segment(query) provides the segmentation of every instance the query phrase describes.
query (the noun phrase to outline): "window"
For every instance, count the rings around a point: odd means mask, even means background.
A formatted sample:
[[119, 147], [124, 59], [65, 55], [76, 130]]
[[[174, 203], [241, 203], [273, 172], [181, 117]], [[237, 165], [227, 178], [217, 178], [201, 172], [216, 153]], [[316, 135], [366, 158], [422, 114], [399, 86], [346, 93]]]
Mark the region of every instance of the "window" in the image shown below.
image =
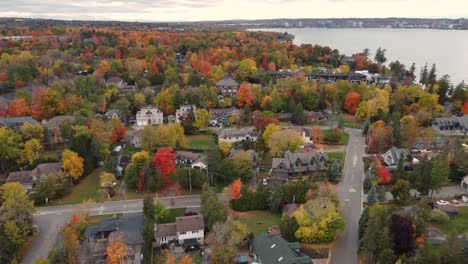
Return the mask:
[[297, 167], [299, 167], [299, 160], [296, 160], [295, 165]]
[[182, 232], [181, 235], [185, 235], [186, 233], [187, 232]]
[[314, 165], [314, 161], [313, 158], [310, 162], [311, 165]]

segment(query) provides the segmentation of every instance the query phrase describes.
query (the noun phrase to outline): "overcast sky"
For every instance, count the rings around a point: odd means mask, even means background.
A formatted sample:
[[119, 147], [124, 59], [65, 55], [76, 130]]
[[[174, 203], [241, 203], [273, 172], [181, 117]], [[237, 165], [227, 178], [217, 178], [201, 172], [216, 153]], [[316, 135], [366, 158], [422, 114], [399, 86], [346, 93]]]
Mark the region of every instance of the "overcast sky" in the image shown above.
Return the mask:
[[189, 21], [212, 20], [247, 19], [292, 18], [329, 18], [352, 17], [428, 17], [433, 18], [446, 17], [451, 18], [468, 17], [468, 0], [137, 0], [131, 1], [119, 0], [0, 0], [0, 17], [26, 17], [64, 19], [109, 20], [134, 21]]

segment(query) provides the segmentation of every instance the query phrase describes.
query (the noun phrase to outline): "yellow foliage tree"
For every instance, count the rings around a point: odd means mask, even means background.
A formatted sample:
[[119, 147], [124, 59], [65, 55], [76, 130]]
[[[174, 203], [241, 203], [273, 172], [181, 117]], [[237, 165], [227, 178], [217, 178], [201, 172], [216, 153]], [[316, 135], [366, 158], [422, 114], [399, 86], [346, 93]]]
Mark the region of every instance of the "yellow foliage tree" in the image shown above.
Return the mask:
[[224, 155], [227, 155], [230, 151], [230, 150], [232, 147], [232, 143], [227, 141], [220, 141], [219, 140], [218, 145]]
[[77, 153], [72, 151], [68, 149], [65, 149], [62, 154], [62, 167], [66, 174], [70, 176], [75, 180], [82, 176], [83, 172], [83, 163], [84, 161]]
[[298, 132], [294, 130], [289, 129], [287, 130], [279, 131], [272, 134], [269, 138], [268, 142], [268, 146], [270, 149], [270, 153], [274, 156], [278, 156], [284, 154], [284, 152], [288, 150], [293, 152], [297, 150], [301, 146], [304, 144], [303, 138]]
[[131, 160], [132, 164], [138, 168], [140, 169], [146, 164], [150, 161], [150, 156], [148, 152], [143, 150], [144, 151], [137, 152], [132, 155]]
[[272, 134], [281, 130], [280, 126], [277, 125], [273, 123], [269, 123], [271, 124], [268, 124], [264, 131], [263, 136], [264, 142], [268, 143], [269, 139]]
[[123, 236], [119, 233], [116, 234], [109, 237], [109, 242], [108, 246], [106, 250], [107, 256], [107, 263], [112, 264], [122, 264], [127, 262], [125, 260], [128, 254], [127, 246], [124, 241]]
[[29, 140], [25, 143], [23, 151], [19, 161], [23, 163], [28, 163], [29, 165], [33, 165], [39, 158], [41, 152], [43, 148], [42, 144], [40, 143], [38, 139], [33, 138]]

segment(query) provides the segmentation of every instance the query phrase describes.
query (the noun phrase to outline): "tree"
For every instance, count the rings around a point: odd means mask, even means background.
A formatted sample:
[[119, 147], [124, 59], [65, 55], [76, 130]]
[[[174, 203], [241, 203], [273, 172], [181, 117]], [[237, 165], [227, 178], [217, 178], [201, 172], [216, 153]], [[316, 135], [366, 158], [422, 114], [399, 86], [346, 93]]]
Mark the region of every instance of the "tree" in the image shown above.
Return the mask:
[[[182, 116], [182, 119], [180, 123], [182, 126], [186, 134], [190, 135], [194, 133], [198, 127], [195, 126], [196, 118], [195, 114], [192, 108], [186, 114]], [[199, 124], [202, 125], [204, 124]]]
[[378, 202], [378, 195], [377, 190], [375, 186], [372, 186], [369, 191], [368, 193], [367, 202], [370, 205], [372, 205]]
[[388, 169], [384, 166], [380, 166], [377, 170], [377, 175], [382, 183], [389, 183], [391, 181], [392, 177], [392, 175]]
[[254, 98], [254, 94], [253, 94], [251, 85], [247, 83], [242, 83], [244, 84], [241, 84], [237, 92], [236, 96], [236, 100], [239, 107], [248, 108], [252, 105], [252, 102]]
[[403, 205], [408, 203], [411, 197], [410, 190], [411, 190], [411, 186], [410, 182], [399, 178], [392, 188], [391, 192], [393, 196], [393, 197], [397, 202], [398, 203]]
[[203, 109], [197, 109], [195, 113], [196, 119], [193, 125], [197, 128], [200, 129], [207, 128], [212, 118], [210, 113], [207, 110]]
[[36, 185], [34, 191], [34, 196], [33, 194], [34, 199], [37, 204], [46, 204], [50, 201], [57, 199], [61, 197], [67, 193], [69, 189], [68, 186], [68, 180], [64, 177], [63, 173], [60, 172], [56, 174], [52, 174], [41, 177], [36, 181]]
[[163, 223], [168, 220], [167, 219], [170, 214], [169, 210], [167, 210], [161, 202], [161, 201], [158, 200], [154, 208], [154, 215], [153, 217], [156, 223]]
[[268, 142], [271, 135], [281, 130], [281, 127], [277, 124], [271, 123], [267, 125], [263, 133], [263, 138], [265, 142]]
[[270, 152], [272, 156], [276, 156], [284, 154], [284, 152], [288, 150], [292, 152], [296, 151], [299, 147], [303, 145], [304, 143], [302, 136], [296, 131], [291, 129], [279, 131], [272, 134], [268, 141], [268, 147], [270, 148]]
[[43, 127], [40, 123], [34, 124], [34, 125], [27, 122], [20, 127], [20, 132], [23, 137], [24, 140], [35, 139], [36, 139], [40, 142], [42, 142], [44, 138], [44, 125]]
[[153, 160], [156, 169], [161, 173], [167, 185], [171, 183], [170, 174], [175, 174], [176, 172], [175, 167], [175, 163], [174, 159], [176, 155], [175, 155], [172, 148], [160, 148], [155, 154]]
[[256, 118], [254, 122], [254, 126], [261, 131], [265, 131], [266, 127], [270, 124], [280, 125], [278, 119], [274, 118], [275, 117], [263, 116], [265, 117], [260, 117]]
[[334, 160], [332, 163], [328, 172], [328, 180], [332, 182], [339, 182], [341, 178], [342, 173], [341, 172], [341, 168], [340, 164], [338, 160]]
[[125, 260], [128, 254], [127, 247], [127, 246], [124, 241], [123, 235], [120, 233], [114, 233], [110, 235], [108, 245], [106, 249], [107, 259], [107, 263], [112, 264], [119, 264], [127, 262]]
[[84, 171], [83, 164], [84, 159], [80, 157], [77, 153], [72, 151], [68, 149], [65, 149], [62, 153], [62, 166], [64, 170], [65, 173], [73, 179], [76, 180], [80, 177], [81, 177]]
[[415, 229], [413, 223], [408, 219], [398, 214], [393, 214], [391, 218], [390, 230], [390, 234], [392, 238], [393, 242], [393, 249], [394, 253], [398, 256], [405, 255], [412, 255], [414, 250], [415, 244]]
[[339, 128], [333, 128], [323, 137], [323, 141], [328, 144], [339, 144], [342, 140], [343, 130]]
[[[390, 235], [389, 222], [389, 215], [388, 210], [379, 205], [376, 205], [369, 207], [369, 219], [367, 223], [362, 241], [362, 246], [364, 251], [364, 255], [366, 259], [366, 263], [394, 263], [395, 258], [391, 249], [393, 248], [393, 243]], [[383, 261], [389, 259], [391, 261]], [[385, 250], [390, 249], [390, 252]]]
[[242, 182], [240, 178], [238, 178], [231, 184], [230, 188], [231, 194], [231, 200], [238, 200], [241, 196]]
[[420, 161], [414, 168], [411, 174], [412, 174], [412, 178], [414, 179], [417, 191], [423, 196], [427, 196], [428, 195], [431, 188], [431, 173], [433, 165], [431, 160], [428, 159], [427, 156], [423, 156], [423, 157]]
[[383, 64], [387, 61], [387, 57], [386, 59], [385, 54], [386, 50], [381, 48], [382, 47], [379, 47], [376, 52], [375, 57], [375, 62], [376, 60], [379, 64]]
[[426, 65], [422, 68], [421, 69], [420, 78], [419, 83], [423, 84], [423, 85], [427, 83], [428, 81], [428, 71], [427, 64], [424, 64]]
[[232, 158], [234, 166], [235, 169], [237, 173], [241, 178], [243, 182], [246, 182], [251, 178], [252, 174], [253, 161], [252, 159], [247, 152], [243, 151], [239, 151], [239, 152], [235, 154]]
[[23, 152], [20, 158], [20, 162], [29, 164], [31, 167], [38, 160], [40, 156], [40, 152], [41, 152], [43, 148], [42, 144], [36, 139], [35, 138], [28, 140], [24, 145], [24, 147]]
[[31, 113], [31, 109], [29, 105], [25, 99], [23, 98], [15, 98], [8, 106], [8, 111], [7, 109], [8, 115], [9, 116], [14, 117], [25, 116], [29, 116]]
[[295, 123], [301, 125], [305, 124], [306, 119], [304, 114], [304, 110], [302, 104], [300, 103], [298, 104], [297, 104], [294, 110], [293, 115], [293, 119]]
[[105, 172], [111, 173], [115, 175], [117, 172], [117, 164], [115, 159], [111, 154], [107, 154], [104, 160], [104, 164], [103, 168]]
[[254, 60], [250, 59], [245, 59], [241, 61], [240, 60], [238, 69], [236, 71], [236, 76], [238, 76], [241, 80], [245, 80], [249, 77], [255, 77], [257, 74], [257, 70], [256, 63]]
[[6, 171], [7, 166], [11, 165], [11, 162], [15, 160], [22, 155], [22, 151], [20, 148], [21, 136], [13, 131], [4, 127], [0, 127], [0, 171]]
[[360, 94], [356, 92], [351, 92], [347, 94], [344, 101], [344, 108], [347, 112], [351, 114], [355, 114], [357, 109], [360, 102]]
[[429, 72], [427, 80], [427, 84], [430, 84], [431, 85], [431, 89], [432, 89], [432, 85], [436, 84], [437, 80], [436, 70], [436, 66], [437, 65], [433, 64], [430, 71]]
[[434, 162], [432, 167], [430, 176], [431, 180], [430, 187], [429, 185], [429, 189], [431, 192], [431, 198], [432, 196], [434, 191], [439, 192], [442, 187], [448, 182], [448, 178], [450, 171], [448, 159], [448, 153], [446, 152], [441, 152], [434, 160]]
[[202, 189], [201, 200], [201, 211], [204, 217], [205, 221], [205, 225], [210, 231], [214, 224], [218, 222], [225, 222], [227, 218], [225, 206], [218, 200], [217, 194], [206, 185], [204, 185]]
[[190, 255], [184, 255], [181, 259], [179, 263], [180, 264], [192, 264], [192, 259]]
[[101, 172], [100, 179], [100, 186], [103, 187], [108, 188], [112, 188], [116, 182], [116, 179], [114, 174], [106, 172], [102, 173]]

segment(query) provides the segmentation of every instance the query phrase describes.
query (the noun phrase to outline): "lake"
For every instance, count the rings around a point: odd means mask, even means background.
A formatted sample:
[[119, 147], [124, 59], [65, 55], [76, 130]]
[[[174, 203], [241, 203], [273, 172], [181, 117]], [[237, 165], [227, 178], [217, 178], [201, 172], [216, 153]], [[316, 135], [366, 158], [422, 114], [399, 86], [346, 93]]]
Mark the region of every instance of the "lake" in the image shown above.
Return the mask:
[[343, 54], [350, 55], [361, 52], [366, 48], [370, 49], [371, 55], [373, 57], [378, 47], [386, 48], [387, 66], [390, 62], [398, 60], [409, 68], [413, 62], [416, 63], [416, 75], [418, 79], [421, 67], [428, 63], [428, 69], [434, 63], [436, 63], [438, 79], [446, 74], [450, 75], [452, 83], [457, 84], [463, 80], [468, 81], [468, 31], [421, 29], [403, 29], [381, 28], [358, 29], [354, 28], [333, 29], [319, 28], [272, 28], [268, 29], [252, 29], [255, 30], [264, 31], [287, 32], [295, 36], [294, 43], [299, 45], [302, 44], [316, 44], [337, 49]]

